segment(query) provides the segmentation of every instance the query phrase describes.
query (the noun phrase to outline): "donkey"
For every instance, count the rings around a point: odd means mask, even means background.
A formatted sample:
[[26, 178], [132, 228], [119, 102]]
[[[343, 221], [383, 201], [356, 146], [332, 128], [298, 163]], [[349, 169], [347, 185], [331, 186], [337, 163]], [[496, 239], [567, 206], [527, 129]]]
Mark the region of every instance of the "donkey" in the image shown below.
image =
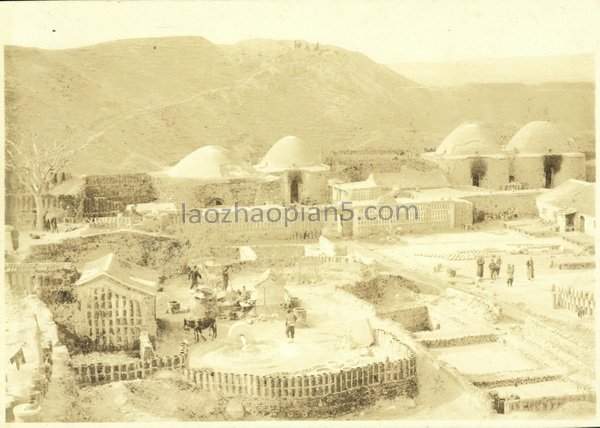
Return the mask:
[[196, 341], [198, 342], [201, 336], [206, 342], [207, 340], [202, 333], [204, 329], [210, 329], [213, 341], [217, 337], [217, 332], [216, 319], [212, 317], [203, 317], [205, 318], [193, 319], [184, 319], [184, 323], [183, 327], [184, 331], [193, 330]]

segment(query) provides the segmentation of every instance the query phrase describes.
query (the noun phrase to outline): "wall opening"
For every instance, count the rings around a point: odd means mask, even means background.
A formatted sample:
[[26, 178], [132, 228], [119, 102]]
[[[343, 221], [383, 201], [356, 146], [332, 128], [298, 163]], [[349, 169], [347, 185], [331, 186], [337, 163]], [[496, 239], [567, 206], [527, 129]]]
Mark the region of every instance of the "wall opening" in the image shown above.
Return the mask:
[[213, 198], [209, 200], [207, 204], [209, 206], [220, 206], [224, 205], [224, 200], [220, 198]]
[[471, 166], [471, 171], [472, 185], [476, 187], [480, 187], [481, 181], [485, 176], [487, 171], [487, 165], [484, 160], [480, 158], [477, 158], [472, 161]]
[[298, 179], [293, 179], [291, 180], [290, 185], [290, 202], [293, 203], [298, 203], [299, 201], [299, 183]]
[[550, 167], [549, 169], [545, 170], [545, 188], [552, 188], [553, 180], [553, 171]]
[[575, 215], [574, 213], [572, 214], [567, 214], [565, 217], [565, 231], [569, 232], [574, 230], [574, 223]]
[[585, 217], [582, 215], [580, 215], [579, 222], [579, 231], [583, 233], [585, 233]]
[[545, 188], [552, 188], [554, 184], [554, 178], [556, 174], [560, 171], [562, 162], [562, 155], [545, 155], [543, 165], [544, 163], [544, 184]]

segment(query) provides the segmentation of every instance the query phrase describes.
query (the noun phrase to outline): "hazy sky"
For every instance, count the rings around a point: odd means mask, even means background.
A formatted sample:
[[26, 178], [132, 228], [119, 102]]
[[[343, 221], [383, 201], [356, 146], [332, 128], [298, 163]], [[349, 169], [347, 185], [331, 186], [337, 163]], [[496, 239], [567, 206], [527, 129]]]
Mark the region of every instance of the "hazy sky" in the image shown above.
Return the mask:
[[61, 2], [5, 3], [0, 5], [0, 34], [4, 43], [47, 48], [67, 48], [124, 38], [182, 35], [200, 35], [216, 43], [230, 43], [251, 38], [299, 39], [336, 45], [365, 53], [378, 62], [387, 63], [410, 61], [440, 61], [492, 57], [547, 55], [588, 52], [595, 52], [598, 47], [597, 28], [600, 21], [600, 2], [581, 0], [558, 1], [550, 0], [470, 0], [322, 1], [246, 1], [166, 2]]

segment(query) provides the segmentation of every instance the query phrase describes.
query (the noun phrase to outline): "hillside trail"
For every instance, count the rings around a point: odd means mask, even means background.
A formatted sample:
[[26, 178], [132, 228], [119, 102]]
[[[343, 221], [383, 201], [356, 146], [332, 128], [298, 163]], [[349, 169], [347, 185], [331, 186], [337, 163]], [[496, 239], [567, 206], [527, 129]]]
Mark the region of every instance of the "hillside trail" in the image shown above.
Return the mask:
[[177, 99], [149, 106], [134, 110], [124, 115], [116, 115], [104, 119], [108, 121], [101, 130], [88, 137], [89, 138], [85, 141], [89, 143], [98, 138], [104, 135], [115, 127], [135, 118], [140, 116], [164, 109], [184, 104], [202, 97], [227, 91], [234, 91], [244, 86], [252, 80], [258, 75], [267, 70], [264, 67], [248, 76], [240, 82], [231, 85], [227, 85], [207, 90]]

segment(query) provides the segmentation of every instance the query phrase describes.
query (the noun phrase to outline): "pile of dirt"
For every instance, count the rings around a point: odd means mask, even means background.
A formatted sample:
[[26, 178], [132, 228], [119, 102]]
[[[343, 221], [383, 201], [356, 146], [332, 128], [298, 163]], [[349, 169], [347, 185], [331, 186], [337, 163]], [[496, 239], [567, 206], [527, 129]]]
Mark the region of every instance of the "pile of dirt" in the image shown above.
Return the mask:
[[496, 304], [489, 302], [470, 294], [462, 292], [456, 289], [448, 288], [443, 296], [438, 299], [436, 303], [438, 307], [446, 307], [451, 309], [450, 312], [457, 314], [461, 314], [461, 317], [465, 323], [474, 322], [478, 322], [497, 323], [500, 319], [502, 315], [501, 310]]
[[159, 372], [154, 378], [134, 381], [116, 382], [98, 386], [82, 388], [79, 392], [78, 400], [68, 422], [124, 422], [177, 421], [226, 420], [225, 410], [227, 404], [218, 397], [198, 389], [178, 374]]

